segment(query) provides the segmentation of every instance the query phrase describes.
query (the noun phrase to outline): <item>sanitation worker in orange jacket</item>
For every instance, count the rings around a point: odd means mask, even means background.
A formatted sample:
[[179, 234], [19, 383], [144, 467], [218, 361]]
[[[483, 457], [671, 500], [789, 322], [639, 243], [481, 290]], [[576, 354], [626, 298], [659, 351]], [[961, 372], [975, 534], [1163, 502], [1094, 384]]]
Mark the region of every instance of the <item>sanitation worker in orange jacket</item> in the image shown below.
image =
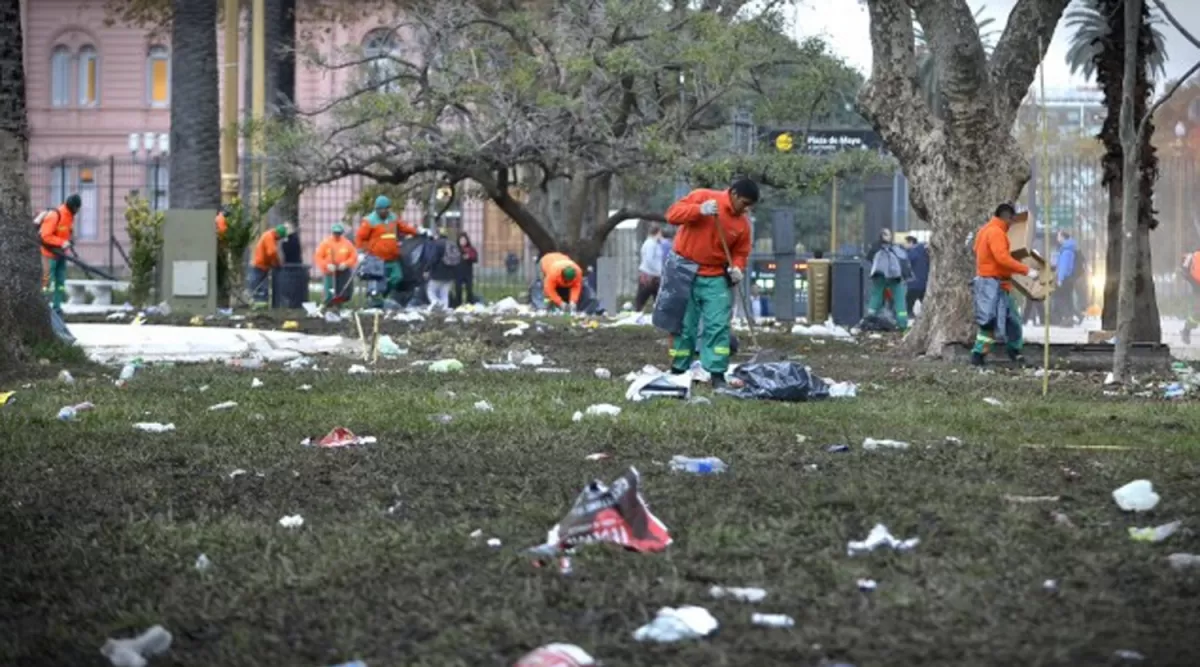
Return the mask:
[[255, 244], [249, 274], [250, 284], [252, 289], [255, 309], [264, 309], [268, 307], [268, 279], [272, 270], [282, 265], [282, 259], [279, 250], [279, 242], [287, 238], [290, 232], [288, 225], [279, 225], [264, 232]]
[[582, 294], [583, 286], [583, 273], [579, 265], [563, 253], [548, 253], [541, 258], [539, 265], [543, 281], [543, 292], [547, 300], [555, 306], [572, 312], [577, 308]]
[[978, 231], [974, 240], [974, 250], [976, 257], [976, 277], [973, 283], [976, 322], [978, 329], [971, 359], [973, 365], [982, 366], [998, 334], [1002, 333], [1008, 355], [1014, 362], [1022, 363], [1023, 334], [1020, 314], [1011, 297], [1012, 275], [1026, 275], [1036, 280], [1038, 272], [1012, 257], [1008, 235], [1009, 226], [1019, 218], [1013, 206], [1006, 203], [997, 207], [992, 218]]
[[[748, 211], [759, 200], [759, 187], [752, 181], [744, 178], [725, 191], [702, 189], [693, 191], [670, 207], [666, 213], [667, 223], [679, 227], [673, 245], [673, 253], [698, 265], [680, 334], [672, 338], [672, 373], [681, 374], [689, 370], [697, 344], [697, 331], [702, 327], [699, 353], [702, 366], [711, 376], [714, 389], [724, 386], [731, 350], [732, 287], [743, 281], [752, 244]], [[723, 246], [717, 223], [726, 240]], [[724, 246], [729, 248], [729, 260]]]
[[400, 259], [400, 234], [415, 235], [420, 232], [417, 228], [405, 222], [392, 212], [390, 199], [380, 194], [374, 202], [375, 211], [363, 218], [356, 233], [356, 247], [374, 260], [365, 261], [362, 273], [367, 280], [369, 304], [373, 307], [382, 307], [387, 296], [398, 289], [403, 280], [403, 271]]
[[358, 264], [357, 248], [344, 236], [344, 226], [336, 222], [331, 229], [332, 235], [321, 242], [315, 251], [314, 264], [324, 276], [324, 299], [326, 304], [339, 304], [348, 300], [349, 286], [352, 279], [353, 270]]
[[43, 261], [43, 292], [50, 296], [52, 307], [55, 311], [61, 313], [61, 307], [66, 294], [67, 261], [64, 254], [71, 249], [72, 245], [74, 217], [81, 208], [81, 197], [77, 194], [69, 195], [63, 204], [41, 216], [39, 231]]

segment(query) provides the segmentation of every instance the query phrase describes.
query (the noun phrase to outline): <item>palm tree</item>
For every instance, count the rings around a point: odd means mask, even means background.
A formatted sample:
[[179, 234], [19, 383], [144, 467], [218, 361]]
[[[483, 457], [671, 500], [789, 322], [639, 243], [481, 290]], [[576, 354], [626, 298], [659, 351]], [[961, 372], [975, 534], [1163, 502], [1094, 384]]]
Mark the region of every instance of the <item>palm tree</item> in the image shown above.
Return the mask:
[[0, 371], [6, 371], [30, 360], [29, 345], [34, 342], [46, 342], [54, 339], [48, 309], [40, 293], [39, 279], [41, 274], [38, 245], [31, 221], [30, 194], [25, 172], [28, 155], [28, 134], [23, 53], [22, 19], [19, 0], [0, 0], [0, 281], [4, 286], [4, 296], [0, 301]]
[[[918, 81], [925, 95], [927, 103], [937, 117], [942, 117], [945, 110], [945, 101], [941, 95], [940, 82], [941, 74], [938, 62], [928, 47], [922, 26], [915, 24], [914, 31], [916, 42]], [[998, 31], [991, 27], [994, 23], [994, 18], [980, 18], [987, 5], [983, 5], [973, 14], [986, 53], [990, 56], [991, 52], [994, 47]]]
[[[1102, 322], [1104, 330], [1115, 330], [1122, 241], [1122, 169], [1123, 153], [1119, 133], [1124, 57], [1124, 12], [1122, 0], [1084, 0], [1083, 4], [1066, 13], [1067, 25], [1076, 30], [1067, 60], [1073, 72], [1094, 76], [1103, 93], [1106, 117], [1098, 137], [1105, 150], [1102, 160], [1102, 183], [1108, 190], [1109, 207], [1107, 223], [1106, 276]], [[1161, 341], [1161, 329], [1152, 275], [1149, 234], [1157, 225], [1153, 203], [1154, 184], [1158, 175], [1158, 160], [1151, 140], [1154, 130], [1151, 122], [1142, 138], [1139, 186], [1140, 192], [1137, 276], [1135, 280], [1137, 308], [1134, 323], [1135, 341], [1156, 342]], [[1163, 35], [1154, 27], [1162, 21], [1144, 3], [1139, 34], [1138, 56], [1139, 60], [1134, 113], [1136, 118], [1142, 118], [1149, 108], [1155, 73], [1163, 74], [1166, 57]]]
[[172, 208], [198, 210], [216, 210], [221, 203], [219, 95], [217, 61], [217, 0], [173, 0], [172, 13], [170, 184], [170, 204]]

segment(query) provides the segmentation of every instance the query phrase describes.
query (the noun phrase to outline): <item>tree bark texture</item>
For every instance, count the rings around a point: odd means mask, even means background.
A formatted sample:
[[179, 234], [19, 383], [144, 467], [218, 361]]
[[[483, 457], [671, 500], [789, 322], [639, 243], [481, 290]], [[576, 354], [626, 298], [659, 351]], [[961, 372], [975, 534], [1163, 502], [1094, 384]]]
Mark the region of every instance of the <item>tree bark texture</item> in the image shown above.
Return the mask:
[[39, 340], [52, 340], [55, 335], [51, 326], [48, 307], [41, 293], [41, 262], [37, 234], [33, 224], [26, 170], [28, 154], [28, 133], [23, 60], [23, 41], [19, 0], [0, 0], [0, 280], [4, 292], [0, 300], [0, 371], [10, 371], [29, 361], [28, 343]]
[[[1030, 167], [1010, 129], [1068, 0], [1018, 0], [990, 61], [982, 45], [975, 19], [965, 0], [868, 0], [873, 56], [873, 71], [859, 98], [859, 107], [899, 161], [911, 185], [913, 207], [931, 225], [931, 268], [924, 312], [900, 347], [905, 353], [941, 356], [947, 343], [968, 343], [975, 329], [970, 285], [974, 275], [973, 232], [984, 224], [999, 203], [1015, 201], [1030, 176]], [[945, 115], [937, 119], [918, 88], [912, 8], [921, 24], [934, 58], [938, 59]]]
[[1139, 254], [1138, 250], [1139, 160], [1140, 137], [1137, 128], [1141, 115], [1137, 110], [1139, 55], [1138, 33], [1144, 7], [1143, 0], [1124, 0], [1124, 60], [1121, 104], [1119, 116], [1121, 145], [1124, 152], [1122, 178], [1122, 214], [1121, 259], [1117, 322], [1117, 339], [1113, 359], [1113, 375], [1118, 382], [1124, 382], [1128, 366], [1128, 353], [1133, 340], [1133, 324], [1135, 312], [1135, 279]]
[[[295, 86], [296, 0], [265, 0], [265, 49], [267, 61], [265, 88], [267, 103], [266, 113], [269, 118], [286, 123], [295, 117]], [[269, 214], [269, 224], [298, 223], [300, 190], [289, 180], [282, 176], [283, 171], [272, 162], [267, 170], [268, 187], [283, 189], [284, 195]], [[294, 244], [297, 249], [300, 243], [299, 228], [297, 224]], [[288, 257], [284, 261], [299, 262], [303, 259]]]
[[170, 159], [171, 207], [186, 210], [216, 209], [221, 205], [219, 99], [217, 57], [217, 0], [173, 0], [171, 83], [171, 146]]
[[[1108, 34], [1101, 46], [1101, 53], [1097, 61], [1097, 79], [1105, 98], [1106, 116], [1099, 138], [1105, 148], [1102, 182], [1108, 193], [1107, 239], [1102, 319], [1102, 329], [1111, 331], [1117, 329], [1119, 288], [1122, 265], [1122, 242], [1125, 236], [1122, 223], [1124, 151], [1120, 134], [1120, 116], [1122, 108], [1126, 30], [1123, 0], [1102, 0], [1099, 9], [1110, 21]], [[1140, 142], [1139, 200], [1137, 210], [1139, 234], [1135, 234], [1137, 263], [1134, 285], [1136, 308], [1132, 340], [1142, 342], [1161, 342], [1161, 325], [1153, 279], [1149, 234], [1157, 225], [1153, 203], [1153, 192], [1158, 173], [1156, 150], [1151, 141], [1153, 126], [1151, 120]], [[1149, 59], [1155, 47], [1151, 28], [1149, 8], [1143, 5], [1139, 12], [1137, 43], [1138, 60], [1133, 101], [1135, 123], [1146, 115], [1153, 91], [1150, 78]]]

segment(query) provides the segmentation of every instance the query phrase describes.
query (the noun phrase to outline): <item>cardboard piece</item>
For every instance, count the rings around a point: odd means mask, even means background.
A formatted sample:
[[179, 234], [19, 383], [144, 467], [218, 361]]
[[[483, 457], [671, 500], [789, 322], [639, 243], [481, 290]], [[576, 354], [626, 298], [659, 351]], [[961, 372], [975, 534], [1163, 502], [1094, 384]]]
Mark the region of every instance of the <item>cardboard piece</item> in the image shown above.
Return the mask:
[[1055, 290], [1055, 278], [1046, 259], [1031, 247], [1033, 229], [1028, 223], [1028, 215], [1023, 213], [1018, 215], [1015, 221], [1009, 225], [1008, 234], [1011, 254], [1017, 260], [1039, 272], [1038, 280], [1034, 280], [1022, 275], [1013, 276], [1012, 282], [1017, 291], [1033, 301], [1043, 301]]

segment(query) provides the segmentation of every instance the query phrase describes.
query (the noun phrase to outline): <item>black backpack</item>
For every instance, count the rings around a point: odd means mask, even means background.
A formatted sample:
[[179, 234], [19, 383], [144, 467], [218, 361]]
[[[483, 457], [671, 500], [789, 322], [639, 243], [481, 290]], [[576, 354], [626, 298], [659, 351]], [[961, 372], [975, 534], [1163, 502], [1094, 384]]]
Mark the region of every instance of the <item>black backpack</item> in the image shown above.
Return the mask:
[[461, 264], [463, 259], [463, 255], [461, 250], [457, 243], [445, 240], [445, 246], [442, 258], [442, 263], [446, 266], [451, 267], [455, 267]]

